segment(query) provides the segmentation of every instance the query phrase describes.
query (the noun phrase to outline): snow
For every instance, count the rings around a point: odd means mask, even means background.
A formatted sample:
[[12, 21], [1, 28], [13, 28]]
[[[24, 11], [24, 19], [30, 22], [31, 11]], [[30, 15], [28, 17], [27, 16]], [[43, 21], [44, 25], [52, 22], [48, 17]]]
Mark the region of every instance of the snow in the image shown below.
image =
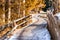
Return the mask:
[[[18, 31], [18, 34], [15, 34], [9, 40], [51, 40], [51, 37], [48, 30], [46, 27], [47, 26], [47, 22], [44, 19], [35, 16], [35, 18], [40, 19], [35, 23], [31, 25], [21, 31], [21, 34], [20, 31]], [[19, 35], [18, 35], [19, 34]]]

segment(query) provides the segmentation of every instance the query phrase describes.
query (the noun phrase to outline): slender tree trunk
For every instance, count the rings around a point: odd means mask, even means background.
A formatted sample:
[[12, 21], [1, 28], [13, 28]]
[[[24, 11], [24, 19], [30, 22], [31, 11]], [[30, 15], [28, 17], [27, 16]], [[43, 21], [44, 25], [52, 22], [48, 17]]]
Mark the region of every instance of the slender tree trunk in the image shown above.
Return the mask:
[[59, 13], [58, 12], [58, 4], [59, 0], [53, 0], [53, 1], [54, 13], [53, 14]]
[[8, 18], [9, 6], [9, 0], [5, 0], [5, 20], [7, 24], [8, 22]]

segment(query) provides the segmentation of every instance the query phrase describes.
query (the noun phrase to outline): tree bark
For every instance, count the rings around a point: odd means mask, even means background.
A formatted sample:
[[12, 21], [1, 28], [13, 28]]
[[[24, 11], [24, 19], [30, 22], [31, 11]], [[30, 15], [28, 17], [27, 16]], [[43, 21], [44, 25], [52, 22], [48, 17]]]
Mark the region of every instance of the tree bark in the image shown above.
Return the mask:
[[56, 19], [53, 15], [52, 13], [49, 13], [47, 14], [48, 18], [48, 29], [50, 32], [52, 39], [53, 40], [60, 40], [60, 29], [58, 25], [58, 23]]
[[58, 11], [58, 6], [59, 2], [58, 4], [59, 1], [57, 0], [53, 0], [53, 4], [52, 2], [54, 9], [54, 13], [52, 14], [54, 14], [58, 13], [59, 9]]

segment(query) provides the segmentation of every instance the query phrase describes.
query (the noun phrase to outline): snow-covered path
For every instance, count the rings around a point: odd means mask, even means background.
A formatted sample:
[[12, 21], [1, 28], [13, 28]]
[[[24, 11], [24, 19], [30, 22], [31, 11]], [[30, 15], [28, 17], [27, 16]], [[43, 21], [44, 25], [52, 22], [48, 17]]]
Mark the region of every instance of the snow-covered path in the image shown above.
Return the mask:
[[[43, 19], [37, 16], [36, 15], [33, 19], [33, 20], [37, 19], [38, 19], [38, 21], [24, 29], [20, 32], [21, 31], [17, 31], [17, 33], [12, 36], [9, 40], [51, 40], [51, 38], [49, 32], [46, 27], [47, 26], [47, 22]], [[35, 18], [36, 19], [34, 19], [34, 18]]]

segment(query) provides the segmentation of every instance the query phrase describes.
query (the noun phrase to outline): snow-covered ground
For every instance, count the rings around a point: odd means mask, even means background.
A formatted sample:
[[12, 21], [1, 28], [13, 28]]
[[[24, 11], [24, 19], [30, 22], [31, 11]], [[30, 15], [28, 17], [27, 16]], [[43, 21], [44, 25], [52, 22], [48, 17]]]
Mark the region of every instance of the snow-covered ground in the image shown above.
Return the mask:
[[51, 40], [51, 36], [50, 36], [49, 32], [46, 27], [47, 26], [47, 22], [43, 19], [38, 16], [38, 15], [31, 16], [34, 17], [32, 19], [34, 23], [34, 20], [36, 20], [38, 21], [33, 24], [29, 26], [21, 31], [22, 30], [17, 31], [17, 33], [12, 36], [9, 40]]

